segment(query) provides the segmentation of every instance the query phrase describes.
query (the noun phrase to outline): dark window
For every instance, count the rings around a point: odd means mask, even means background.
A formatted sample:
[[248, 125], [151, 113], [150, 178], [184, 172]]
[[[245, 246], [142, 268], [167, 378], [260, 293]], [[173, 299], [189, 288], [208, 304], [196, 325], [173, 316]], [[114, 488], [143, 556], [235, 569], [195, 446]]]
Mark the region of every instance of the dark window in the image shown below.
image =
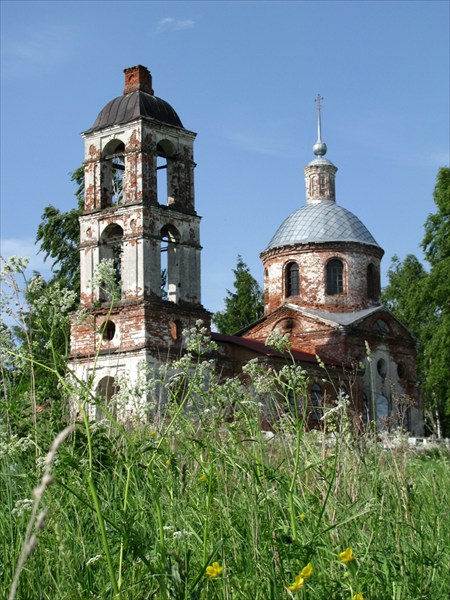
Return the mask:
[[287, 265], [286, 270], [286, 297], [299, 295], [300, 291], [299, 280], [299, 268], [297, 263], [292, 262]]
[[333, 259], [328, 262], [326, 269], [327, 269], [327, 294], [331, 295], [342, 294], [344, 293], [343, 282], [343, 262], [337, 259]]
[[310, 396], [312, 416], [313, 420], [318, 421], [321, 419], [323, 413], [322, 398], [322, 389], [318, 384], [314, 384], [311, 389], [311, 396]]
[[378, 319], [374, 325], [374, 330], [379, 333], [382, 334], [386, 334], [390, 333], [390, 329], [387, 323], [381, 319]]
[[109, 320], [105, 323], [104, 327], [104, 331], [103, 336], [105, 340], [110, 341], [114, 338], [116, 331], [116, 326], [114, 322], [110, 320]]

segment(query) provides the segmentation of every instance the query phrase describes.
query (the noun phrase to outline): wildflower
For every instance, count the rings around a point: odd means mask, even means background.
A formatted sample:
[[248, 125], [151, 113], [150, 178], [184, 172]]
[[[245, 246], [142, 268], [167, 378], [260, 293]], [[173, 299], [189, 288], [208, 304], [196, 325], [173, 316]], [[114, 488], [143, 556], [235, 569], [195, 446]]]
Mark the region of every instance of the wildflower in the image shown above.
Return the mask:
[[351, 548], [346, 548], [346, 550], [338, 554], [339, 560], [343, 563], [347, 563], [353, 560], [354, 560], [355, 557]]
[[295, 579], [294, 583], [290, 586], [287, 587], [287, 589], [291, 591], [295, 591], [301, 588], [303, 588], [302, 587], [304, 583], [304, 578], [301, 577], [301, 574], [300, 574], [296, 576]]
[[362, 594], [358, 593], [353, 596], [352, 600], [364, 600], [364, 598]]
[[311, 562], [309, 562], [301, 571], [299, 575], [301, 578], [306, 579], [310, 578], [312, 575], [313, 571], [313, 567]]
[[204, 474], [203, 474], [199, 477], [199, 481], [204, 482], [208, 481], [207, 480], [207, 476]]
[[206, 567], [206, 575], [211, 578], [214, 578], [218, 576], [222, 573], [223, 569], [219, 564], [218, 562], [213, 562], [212, 565]]
[[301, 513], [300, 515], [300, 519], [303, 520], [307, 517], [306, 516], [305, 513]]

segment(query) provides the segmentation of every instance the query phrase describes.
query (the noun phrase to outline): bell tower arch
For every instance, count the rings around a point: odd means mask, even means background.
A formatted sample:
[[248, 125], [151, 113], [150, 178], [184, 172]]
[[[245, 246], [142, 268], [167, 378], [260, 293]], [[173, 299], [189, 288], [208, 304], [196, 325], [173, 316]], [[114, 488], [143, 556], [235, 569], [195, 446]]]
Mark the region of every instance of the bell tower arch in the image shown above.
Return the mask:
[[[72, 363], [78, 376], [83, 376], [93, 368], [92, 357], [98, 353], [96, 380], [115, 376], [121, 368], [133, 373], [141, 360], [154, 363], [180, 352], [181, 337], [173, 335], [174, 327], [179, 331], [200, 319], [209, 327], [210, 315], [201, 304], [200, 281], [200, 218], [195, 211], [193, 146], [197, 134], [186, 129], [175, 111], [168, 103], [154, 95], [151, 73], [144, 67], [140, 65], [125, 69], [125, 87], [122, 95], [107, 103], [91, 127], [82, 134], [85, 146], [85, 197], [84, 212], [80, 219], [80, 253], [81, 305], [89, 315], [89, 324], [71, 324], [71, 349]], [[102, 290], [102, 285], [94, 277], [100, 263], [104, 259], [112, 260], [120, 293], [113, 306]], [[115, 333], [100, 340], [98, 333], [107, 318], [111, 323], [109, 329]]]

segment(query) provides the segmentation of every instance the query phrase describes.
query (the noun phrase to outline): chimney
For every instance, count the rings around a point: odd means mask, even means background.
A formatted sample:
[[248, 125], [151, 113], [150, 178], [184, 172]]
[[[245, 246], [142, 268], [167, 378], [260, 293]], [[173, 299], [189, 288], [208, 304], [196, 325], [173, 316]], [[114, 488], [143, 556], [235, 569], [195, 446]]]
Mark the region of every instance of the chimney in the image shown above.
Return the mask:
[[125, 79], [125, 87], [123, 93], [125, 95], [133, 92], [139, 90], [153, 95], [152, 80], [151, 74], [146, 67], [140, 65], [124, 69]]

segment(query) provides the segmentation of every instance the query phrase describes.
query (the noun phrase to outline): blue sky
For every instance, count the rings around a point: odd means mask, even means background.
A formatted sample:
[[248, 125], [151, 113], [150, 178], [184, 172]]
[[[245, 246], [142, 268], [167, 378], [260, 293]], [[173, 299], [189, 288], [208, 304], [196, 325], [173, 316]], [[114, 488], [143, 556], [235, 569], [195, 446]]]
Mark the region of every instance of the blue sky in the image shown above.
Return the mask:
[[303, 167], [313, 158], [312, 146], [316, 140], [316, 109], [314, 100], [319, 92], [324, 98], [322, 124], [329, 158], [337, 167], [337, 202], [360, 217], [386, 252], [383, 262], [384, 275], [393, 255], [419, 254], [425, 218], [435, 210], [432, 195], [438, 168], [449, 164], [449, 3], [440, 1], [192, 2], [1, 1], [2, 52], [1, 75], [1, 223], [2, 253], [33, 256], [32, 266], [47, 274], [49, 265], [43, 265], [33, 243], [43, 209], [50, 203], [65, 211], [76, 205], [69, 173], [83, 161], [83, 143], [79, 133], [89, 128], [104, 105], [123, 91], [123, 69], [141, 63], [152, 71], [155, 94], [172, 104], [186, 128], [198, 133], [195, 148], [196, 208], [202, 219], [202, 301], [210, 311], [221, 310], [227, 287], [231, 289], [237, 254], [241, 254], [256, 278], [262, 283], [262, 266], [259, 256], [284, 218], [305, 202]]

